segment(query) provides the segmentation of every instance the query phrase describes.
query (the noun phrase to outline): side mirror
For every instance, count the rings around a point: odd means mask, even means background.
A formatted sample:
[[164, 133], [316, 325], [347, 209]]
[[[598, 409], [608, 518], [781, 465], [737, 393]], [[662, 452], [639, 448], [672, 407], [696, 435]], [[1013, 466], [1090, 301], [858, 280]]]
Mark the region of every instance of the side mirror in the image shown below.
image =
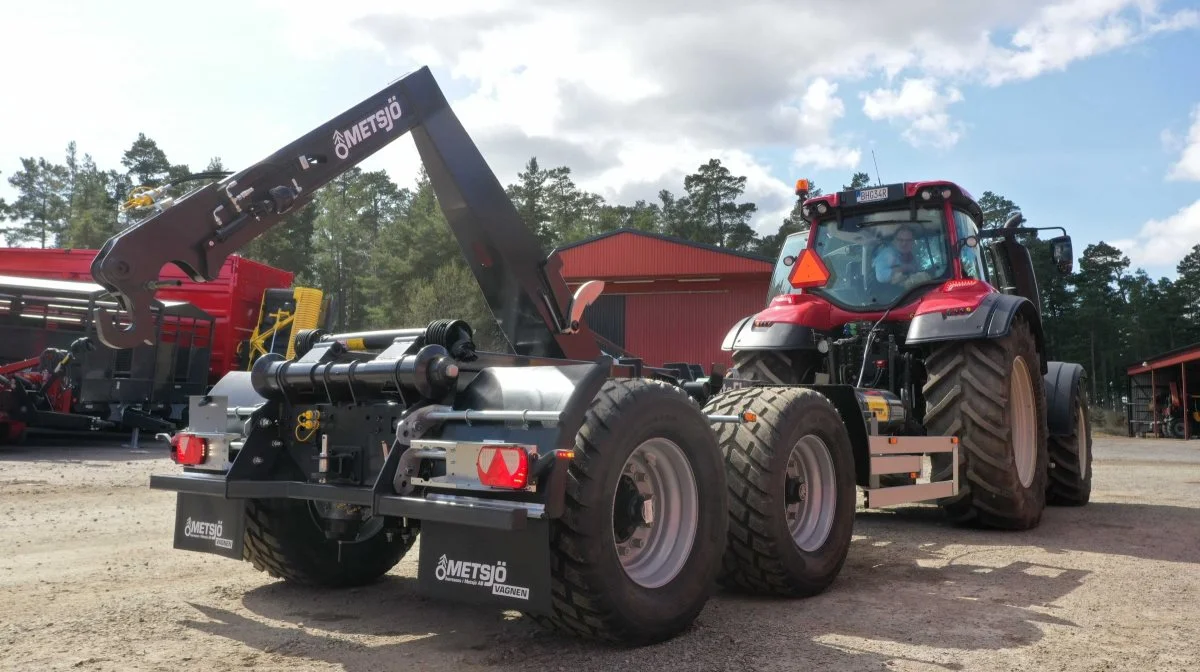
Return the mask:
[[1025, 223], [1025, 219], [1022, 213], [1018, 211], [1009, 217], [1000, 228], [1005, 229], [1017, 228], [1021, 224]]
[[1069, 235], [1064, 235], [1050, 240], [1052, 259], [1061, 274], [1065, 275], [1071, 273], [1073, 269], [1073, 252], [1072, 241]]
[[585, 309], [601, 295], [605, 287], [605, 282], [597, 280], [592, 280], [582, 284], [576, 291], [568, 311], [568, 318], [567, 333], [577, 333]]

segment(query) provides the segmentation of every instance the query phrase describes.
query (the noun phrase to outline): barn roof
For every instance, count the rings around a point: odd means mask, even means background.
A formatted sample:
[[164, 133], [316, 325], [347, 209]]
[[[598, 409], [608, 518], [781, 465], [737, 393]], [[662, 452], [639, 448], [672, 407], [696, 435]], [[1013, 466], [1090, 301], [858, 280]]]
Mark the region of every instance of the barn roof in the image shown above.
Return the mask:
[[1126, 375], [1134, 375], [1148, 372], [1154, 369], [1160, 369], [1185, 363], [1200, 360], [1200, 343], [1181, 347], [1146, 358], [1128, 366]]
[[553, 254], [559, 256], [563, 263], [562, 273], [566, 279], [583, 278], [589, 279], [742, 276], [769, 276], [773, 269], [773, 260], [757, 255], [695, 242], [675, 237], [627, 228], [622, 228], [555, 248]]

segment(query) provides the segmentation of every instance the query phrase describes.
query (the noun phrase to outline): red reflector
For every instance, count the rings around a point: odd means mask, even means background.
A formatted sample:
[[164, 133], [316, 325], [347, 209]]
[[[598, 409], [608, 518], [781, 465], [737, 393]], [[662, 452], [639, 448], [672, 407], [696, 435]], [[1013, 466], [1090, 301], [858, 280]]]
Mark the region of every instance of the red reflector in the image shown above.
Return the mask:
[[827, 268], [816, 252], [810, 248], [806, 248], [794, 264], [793, 270], [789, 279], [791, 285], [796, 288], [804, 288], [824, 286], [830, 278], [830, 274]]
[[188, 434], [177, 434], [171, 439], [172, 449], [171, 457], [176, 463], [184, 465], [196, 465], [204, 462], [208, 452], [208, 441], [204, 438]]
[[496, 445], [482, 447], [478, 455], [476, 464], [478, 477], [483, 484], [490, 487], [513, 489], [520, 489], [526, 487], [528, 478], [528, 456], [525, 450], [518, 446]]
[[800, 296], [796, 294], [783, 294], [785, 295], [780, 295], [773, 298], [770, 303], [771, 306], [783, 306], [785, 305], [790, 306], [799, 305], [800, 301]]
[[957, 279], [950, 280], [943, 284], [940, 288], [942, 292], [948, 293], [957, 291], [970, 290], [982, 291], [985, 283], [976, 279]]

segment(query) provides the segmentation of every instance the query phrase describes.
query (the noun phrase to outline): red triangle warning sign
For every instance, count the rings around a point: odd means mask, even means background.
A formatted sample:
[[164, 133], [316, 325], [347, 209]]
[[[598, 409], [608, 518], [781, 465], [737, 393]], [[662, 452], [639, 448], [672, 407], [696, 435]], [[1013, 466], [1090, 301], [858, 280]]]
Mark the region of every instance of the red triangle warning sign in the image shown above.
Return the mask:
[[793, 287], [800, 288], [817, 287], [825, 285], [831, 277], [828, 269], [817, 253], [810, 248], [806, 248], [794, 263], [792, 272], [789, 278], [789, 282]]

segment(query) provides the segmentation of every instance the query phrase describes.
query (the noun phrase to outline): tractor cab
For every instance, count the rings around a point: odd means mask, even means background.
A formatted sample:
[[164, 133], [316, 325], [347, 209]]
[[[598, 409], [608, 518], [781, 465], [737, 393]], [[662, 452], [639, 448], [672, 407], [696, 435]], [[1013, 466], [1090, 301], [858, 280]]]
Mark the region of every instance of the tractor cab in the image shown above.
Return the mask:
[[[1040, 297], [1029, 249], [1016, 237], [1058, 227], [1026, 227], [1020, 212], [995, 229], [982, 229], [983, 211], [967, 191], [949, 181], [904, 183], [850, 190], [805, 200], [802, 209], [803, 228], [787, 238], [778, 257], [767, 300], [773, 304], [778, 297], [803, 295], [824, 301], [846, 313], [878, 314], [915, 301], [937, 287], [970, 286], [1025, 297], [1040, 311]], [[1071, 238], [1064, 234], [1049, 241], [1052, 263], [1060, 273], [1069, 273], [1073, 265]], [[807, 194], [807, 180], [799, 180], [796, 191], [803, 199]]]
[[[768, 299], [787, 294], [807, 294], [818, 297], [845, 311], [873, 313], [883, 311], [919, 293], [913, 290], [934, 287], [952, 279], [967, 277], [982, 279], [981, 261], [976, 244], [980, 215], [978, 206], [960, 189], [948, 183], [909, 183], [847, 191], [806, 201], [802, 210], [807, 227], [786, 239], [775, 269]], [[803, 195], [806, 189], [803, 180], [798, 191]]]
[[920, 209], [915, 220], [909, 220], [907, 211], [884, 211], [851, 216], [839, 221], [830, 219], [819, 222], [805, 234], [796, 234], [788, 241], [792, 249], [781, 255], [777, 263], [776, 276], [782, 280], [775, 288], [777, 294], [805, 292], [820, 297], [845, 310], [871, 312], [886, 309], [915, 287], [950, 279], [953, 273], [949, 240], [941, 213], [935, 210]]

